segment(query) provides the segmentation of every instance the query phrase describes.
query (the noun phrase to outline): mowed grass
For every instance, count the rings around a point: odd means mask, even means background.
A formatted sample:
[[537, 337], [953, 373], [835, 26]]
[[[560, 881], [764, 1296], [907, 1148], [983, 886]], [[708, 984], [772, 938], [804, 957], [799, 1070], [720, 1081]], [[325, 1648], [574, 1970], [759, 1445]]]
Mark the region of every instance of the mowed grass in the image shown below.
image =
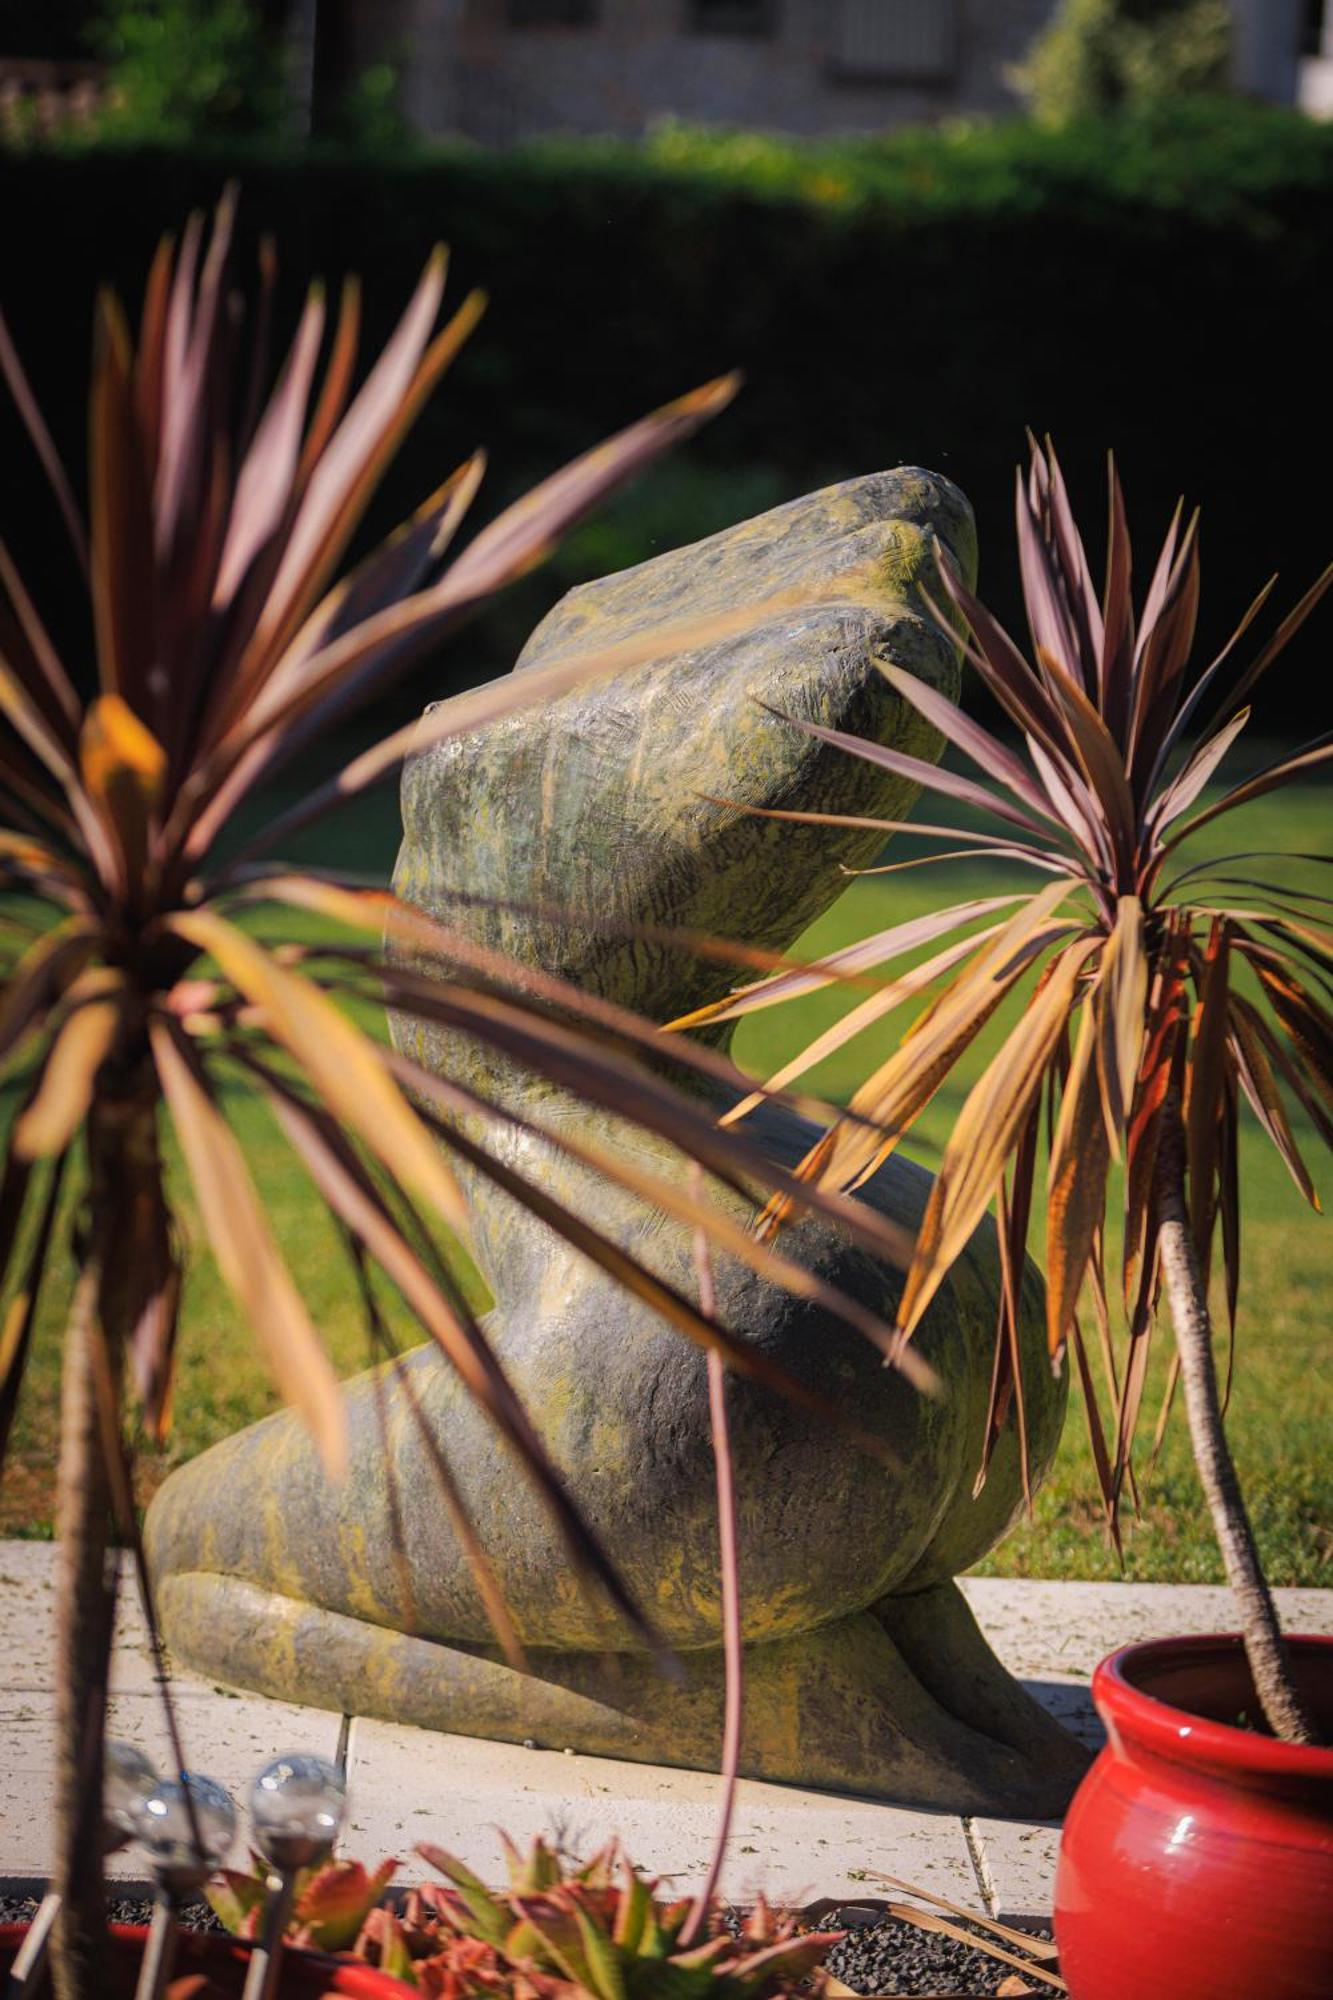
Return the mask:
[[[1246, 1111], [1241, 1170], [1244, 1210], [1242, 1299], [1230, 1431], [1271, 1578], [1279, 1584], [1333, 1584], [1333, 1388], [1325, 1361], [1327, 1317], [1333, 1290], [1333, 1232], [1306, 1208]], [[1166, 1374], [1170, 1329], [1162, 1327], [1151, 1364], [1141, 1473], [1142, 1518], [1127, 1523], [1123, 1572], [1101, 1525], [1082, 1400], [1074, 1393], [1058, 1461], [1034, 1509], [982, 1567], [990, 1573], [1196, 1582], [1222, 1579], [1178, 1410], [1149, 1477], [1146, 1450]], [[171, 1466], [276, 1406], [277, 1398], [249, 1333], [201, 1244], [189, 1189], [173, 1151], [171, 1161], [190, 1249], [172, 1430], [165, 1446], [142, 1441], [140, 1490], [145, 1498]], [[333, 1229], [260, 1103], [236, 1091], [226, 1109], [245, 1145], [270, 1218], [339, 1371], [353, 1372], [367, 1363], [366, 1339], [348, 1268]], [[73, 1274], [63, 1259], [44, 1298], [9, 1465], [0, 1484], [0, 1534], [43, 1535], [51, 1533], [61, 1334]], [[926, 909], [1027, 886], [1020, 872], [975, 860], [856, 880], [799, 947], [810, 956]], [[1327, 844], [1327, 795], [1311, 785], [1256, 804], [1209, 829], [1196, 845], [1199, 855], [1246, 849], [1318, 850]], [[745, 1066], [767, 1075], [839, 1015], [858, 996], [829, 990], [743, 1023], [735, 1049]], [[325, 864], [385, 874], [397, 842], [393, 799], [387, 796], [348, 815], [320, 842]], [[970, 1086], [1015, 1016], [1001, 1016], [936, 1100], [907, 1151], [931, 1165]], [[845, 1048], [806, 1081], [830, 1099], [842, 1100], [888, 1052], [908, 1017], [897, 1017]], [[270, 937], [314, 934], [317, 925], [268, 914], [261, 926]], [[1327, 891], [1316, 868], [1285, 862], [1276, 870], [1287, 883]], [[1321, 1184], [1330, 1178], [1311, 1129], [1297, 1122], [1298, 1137]], [[1039, 1203], [1031, 1245], [1040, 1262], [1045, 1218]], [[396, 1322], [404, 1345], [416, 1337], [405, 1315]], [[480, 1303], [486, 1288], [472, 1271], [469, 1288]], [[888, 854], [895, 862], [913, 851], [901, 841]], [[1118, 1245], [1112, 1213], [1110, 1268]]]

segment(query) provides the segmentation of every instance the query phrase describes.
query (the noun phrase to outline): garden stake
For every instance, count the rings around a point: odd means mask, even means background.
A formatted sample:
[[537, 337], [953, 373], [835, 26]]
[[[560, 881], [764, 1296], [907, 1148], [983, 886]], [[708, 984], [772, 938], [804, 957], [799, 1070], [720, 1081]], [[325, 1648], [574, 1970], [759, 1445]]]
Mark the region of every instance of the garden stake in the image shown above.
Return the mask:
[[50, 1939], [61, 1904], [61, 1897], [55, 1891], [49, 1891], [43, 1898], [23, 1944], [13, 1963], [4, 1991], [4, 2000], [19, 2000], [36, 1993], [44, 1975]]
[[344, 1776], [333, 1762], [318, 1756], [297, 1753], [278, 1757], [260, 1772], [252, 1788], [250, 1802], [254, 1843], [271, 1870], [259, 1941], [251, 1956], [242, 2000], [270, 2000], [276, 1989], [285, 1930], [293, 1907], [299, 1870], [321, 1866], [332, 1854], [345, 1813], [346, 1791]]
[[177, 1944], [177, 1912], [184, 1896], [200, 1887], [229, 1851], [235, 1834], [236, 1816], [231, 1797], [221, 1785], [203, 1776], [182, 1773], [181, 1779], [162, 1782], [142, 1803], [135, 1826], [139, 1841], [147, 1853], [156, 1885], [156, 1901], [135, 2000], [161, 2000], [172, 1974]]

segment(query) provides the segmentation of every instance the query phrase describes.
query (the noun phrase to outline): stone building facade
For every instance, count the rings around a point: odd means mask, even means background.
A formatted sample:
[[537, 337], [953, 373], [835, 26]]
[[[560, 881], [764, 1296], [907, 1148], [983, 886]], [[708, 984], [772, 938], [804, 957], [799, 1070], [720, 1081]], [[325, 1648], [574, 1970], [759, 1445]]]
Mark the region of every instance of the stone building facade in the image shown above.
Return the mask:
[[385, 51], [402, 70], [406, 110], [422, 130], [453, 130], [494, 145], [548, 132], [635, 135], [666, 116], [802, 134], [867, 130], [970, 111], [1000, 111], [1015, 104], [1005, 75], [1050, 15], [1055, 0], [360, 0], [356, 30], [357, 54]]
[[[345, 58], [352, 66], [388, 58], [401, 71], [406, 112], [423, 132], [453, 131], [494, 146], [551, 133], [637, 135], [663, 116], [809, 135], [880, 130], [904, 123], [1017, 108], [1009, 74], [1053, 12], [1057, 0], [344, 0]], [[1236, 83], [1253, 95], [1293, 104], [1301, 98], [1301, 58], [1324, 0], [1236, 0]]]

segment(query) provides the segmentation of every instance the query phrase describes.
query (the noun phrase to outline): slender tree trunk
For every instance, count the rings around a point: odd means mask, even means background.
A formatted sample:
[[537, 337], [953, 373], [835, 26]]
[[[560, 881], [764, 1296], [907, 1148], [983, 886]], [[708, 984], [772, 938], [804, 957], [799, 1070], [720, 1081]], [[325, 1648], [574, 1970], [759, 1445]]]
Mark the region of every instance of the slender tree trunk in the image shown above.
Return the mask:
[[1246, 1651], [1260, 1704], [1275, 1734], [1292, 1742], [1318, 1741], [1313, 1722], [1297, 1688], [1271, 1594], [1262, 1569], [1223, 1423], [1214, 1358], [1211, 1319], [1185, 1197], [1185, 1140], [1178, 1102], [1173, 1095], [1165, 1108], [1156, 1179], [1162, 1273], [1174, 1328], [1194, 1457], [1231, 1589], [1239, 1610]]
[[66, 1340], [62, 1384], [60, 1455], [57, 1488], [57, 1663], [56, 1886], [63, 1902], [53, 1942], [56, 2000], [96, 2000], [105, 1990], [106, 1925], [102, 1804], [106, 1713], [119, 1555], [108, 1455], [106, 1398], [112, 1399], [111, 1421], [118, 1425], [123, 1355], [143, 1278], [141, 1249], [134, 1229], [135, 1193], [145, 1170], [156, 1166], [155, 1102], [140, 1073], [130, 1069], [105, 1084], [87, 1125], [89, 1180], [86, 1235]]
[[111, 1541], [111, 1509], [99, 1418], [96, 1351], [100, 1262], [91, 1255], [79, 1277], [65, 1343], [57, 1504], [57, 1764], [55, 1885], [63, 1900], [54, 1940], [55, 1987], [60, 2000], [93, 2000], [105, 1983], [105, 1930], [101, 1799], [108, 1670], [114, 1616], [116, 1552]]

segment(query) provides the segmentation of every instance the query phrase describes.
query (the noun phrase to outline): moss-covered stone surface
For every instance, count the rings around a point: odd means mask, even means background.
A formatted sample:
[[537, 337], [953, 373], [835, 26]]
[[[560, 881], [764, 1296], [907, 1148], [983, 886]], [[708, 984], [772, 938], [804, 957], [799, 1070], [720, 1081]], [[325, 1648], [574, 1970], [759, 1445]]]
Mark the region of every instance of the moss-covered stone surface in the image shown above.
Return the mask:
[[[148, 1534], [171, 1642], [192, 1665], [276, 1694], [452, 1730], [694, 1765], [717, 1760], [721, 1723], [717, 1526], [704, 1361], [691, 1344], [477, 1174], [475, 1248], [497, 1302], [486, 1329], [588, 1521], [685, 1666], [673, 1686], [572, 1571], [557, 1528], [450, 1368], [433, 1349], [417, 1350], [399, 1381], [366, 1376], [348, 1387], [352, 1473], [333, 1490], [292, 1417], [270, 1418], [178, 1471], [152, 1507]], [[939, 746], [878, 670], [888, 659], [953, 692], [957, 656], [923, 612], [936, 534], [965, 574], [976, 570], [971, 512], [948, 481], [912, 469], [850, 481], [569, 595], [535, 633], [519, 669], [711, 612], [781, 600], [740, 636], [647, 666], [423, 753], [406, 770], [398, 888], [407, 898], [521, 959], [664, 1021], [727, 991], [735, 973], [669, 942], [628, 935], [630, 924], [719, 932], [768, 949], [785, 949], [880, 847], [878, 833], [756, 818], [740, 805], [901, 817], [913, 795], [899, 779], [795, 730], [772, 711], [805, 716], [931, 756]], [[842, 1321], [719, 1256], [718, 1309], [729, 1326], [883, 1441], [876, 1456], [772, 1391], [733, 1376], [728, 1390], [739, 1503], [742, 1602], [749, 1661], [745, 1769], [964, 1811], [1056, 1811], [1078, 1773], [1080, 1756], [993, 1661], [950, 1580], [1001, 1537], [1021, 1502], [1012, 1419], [980, 1497], [972, 1495], [988, 1398], [999, 1267], [988, 1223], [938, 1297], [916, 1337], [949, 1393], [923, 1399]], [[562, 1132], [678, 1179], [686, 1163], [611, 1108], [592, 1114], [563, 1089], [416, 1022], [396, 1021], [395, 1039], [422, 1063], [516, 1109], [538, 1129], [479, 1125], [475, 1135], [686, 1293], [696, 1285], [689, 1233], [559, 1149]], [[477, 1522], [531, 1661], [525, 1676], [504, 1665], [440, 1497], [423, 1419]], [[786, 1232], [784, 1249], [890, 1320], [902, 1276], [810, 1217]], [[1025, 1278], [1027, 1422], [1039, 1473], [1055, 1452], [1065, 1396], [1046, 1368], [1038, 1282]], [[893, 1160], [863, 1190], [873, 1206], [913, 1229], [930, 1183], [921, 1168]], [[770, 1156], [794, 1164], [816, 1133], [796, 1115], [768, 1110], [752, 1126]], [[752, 1217], [746, 1198], [717, 1189], [742, 1221]]]

